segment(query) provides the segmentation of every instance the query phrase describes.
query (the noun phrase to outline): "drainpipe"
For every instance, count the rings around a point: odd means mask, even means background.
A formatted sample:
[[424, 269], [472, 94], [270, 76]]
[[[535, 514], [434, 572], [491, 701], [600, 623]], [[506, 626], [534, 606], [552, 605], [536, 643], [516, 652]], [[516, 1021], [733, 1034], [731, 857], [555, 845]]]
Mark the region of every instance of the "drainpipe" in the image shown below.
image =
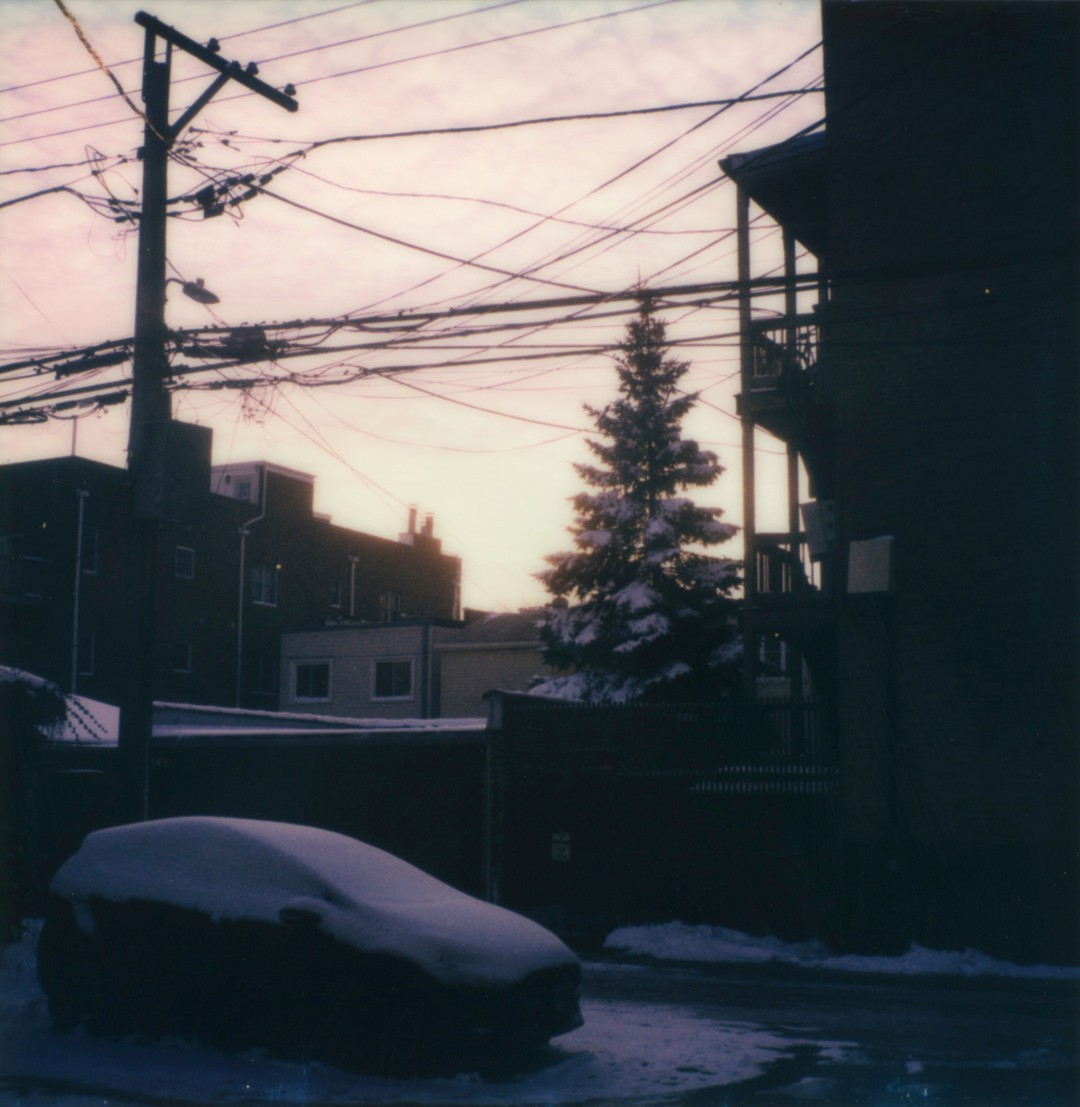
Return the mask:
[[422, 718], [433, 718], [433, 665], [431, 624], [428, 619], [423, 625], [422, 636]]
[[243, 642], [244, 633], [246, 542], [252, 526], [262, 521], [266, 516], [266, 500], [268, 492], [264, 472], [261, 476], [261, 486], [262, 510], [259, 515], [242, 525], [239, 529], [240, 542], [238, 604], [236, 650], [235, 705], [238, 709], [241, 705]]
[[75, 695], [77, 688], [81, 577], [83, 553], [83, 530], [85, 501], [90, 492], [84, 488], [75, 488], [78, 504], [73, 596], [73, 611], [71, 649], [70, 693]]

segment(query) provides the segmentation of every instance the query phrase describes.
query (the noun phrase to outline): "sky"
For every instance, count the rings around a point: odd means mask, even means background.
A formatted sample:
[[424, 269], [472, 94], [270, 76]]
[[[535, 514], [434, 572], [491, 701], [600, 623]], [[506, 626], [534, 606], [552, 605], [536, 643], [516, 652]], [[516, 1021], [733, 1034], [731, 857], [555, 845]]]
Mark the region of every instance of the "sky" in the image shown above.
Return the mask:
[[[590, 420], [582, 405], [602, 406], [617, 395], [611, 348], [621, 337], [630, 300], [542, 308], [538, 301], [727, 281], [735, 278], [735, 189], [718, 168], [720, 157], [769, 145], [821, 118], [821, 62], [817, 0], [139, 0], [66, 0], [67, 16], [56, 0], [2, 0], [0, 51], [0, 403], [31, 400], [44, 391], [130, 379], [130, 364], [73, 377], [4, 367], [34, 356], [128, 338], [133, 330], [137, 230], [122, 214], [138, 206], [142, 32], [133, 17], [141, 8], [200, 43], [218, 38], [223, 59], [257, 63], [262, 82], [296, 88], [296, 114], [230, 83], [205, 106], [182, 137], [169, 171], [169, 197], [190, 196], [210, 182], [280, 170], [260, 193], [208, 219], [190, 202], [174, 204], [168, 230], [169, 274], [184, 282], [202, 278], [221, 302], [200, 306], [170, 283], [166, 321], [176, 330], [306, 321], [326, 324], [270, 333], [311, 347], [303, 358], [178, 374], [172, 414], [214, 428], [213, 463], [262, 459], [315, 475], [316, 508], [344, 526], [392, 538], [405, 529], [409, 505], [432, 515], [445, 552], [462, 557], [464, 605], [485, 610], [511, 610], [545, 600], [537, 574], [546, 555], [565, 549]], [[684, 431], [720, 454], [726, 473], [695, 499], [741, 522], [736, 316], [731, 300], [683, 295], [660, 302], [669, 337], [690, 367], [683, 384], [701, 395]], [[0, 463], [69, 454], [125, 465], [129, 406], [71, 409], [42, 423], [0, 426]], [[758, 529], [787, 529], [783, 447], [758, 433]], [[176, 50], [170, 93], [175, 119], [214, 76], [204, 64]], [[762, 274], [780, 259], [776, 229], [762, 219], [752, 229]], [[645, 113], [651, 109], [738, 98], [752, 90], [766, 98]], [[262, 382], [243, 389], [207, 387], [230, 377]], [[173, 364], [200, 367], [199, 358], [180, 354]], [[738, 538], [722, 554], [742, 556]]]

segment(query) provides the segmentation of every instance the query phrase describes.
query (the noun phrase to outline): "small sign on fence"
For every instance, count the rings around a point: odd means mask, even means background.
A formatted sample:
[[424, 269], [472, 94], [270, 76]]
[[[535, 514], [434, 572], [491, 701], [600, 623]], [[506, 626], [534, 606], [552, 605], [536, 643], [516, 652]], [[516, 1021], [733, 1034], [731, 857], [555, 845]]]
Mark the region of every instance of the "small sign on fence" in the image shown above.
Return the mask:
[[552, 836], [551, 855], [553, 861], [569, 861], [571, 852], [571, 836], [569, 832], [553, 832]]

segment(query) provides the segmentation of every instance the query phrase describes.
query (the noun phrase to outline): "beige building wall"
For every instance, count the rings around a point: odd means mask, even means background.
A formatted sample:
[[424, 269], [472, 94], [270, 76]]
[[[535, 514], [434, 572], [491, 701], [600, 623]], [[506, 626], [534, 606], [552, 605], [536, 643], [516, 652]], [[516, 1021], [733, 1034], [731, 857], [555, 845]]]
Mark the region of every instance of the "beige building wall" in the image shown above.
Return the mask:
[[488, 711], [483, 697], [485, 692], [498, 690], [526, 691], [533, 679], [552, 675], [552, 669], [544, 664], [536, 641], [522, 643], [503, 643], [487, 645], [468, 645], [438, 644], [436, 648], [440, 675], [441, 698], [439, 714], [443, 717], [484, 717]]
[[[281, 710], [348, 717], [422, 718], [424, 703], [421, 693], [428, 671], [424, 656], [425, 628], [419, 625], [383, 626], [369, 629], [357, 628], [332, 632], [325, 631], [297, 632], [283, 636], [281, 682]], [[375, 675], [377, 663], [396, 662], [408, 663], [411, 675], [409, 695], [386, 697], [376, 696]], [[328, 695], [315, 697], [298, 692], [297, 666], [325, 663], [329, 666]]]

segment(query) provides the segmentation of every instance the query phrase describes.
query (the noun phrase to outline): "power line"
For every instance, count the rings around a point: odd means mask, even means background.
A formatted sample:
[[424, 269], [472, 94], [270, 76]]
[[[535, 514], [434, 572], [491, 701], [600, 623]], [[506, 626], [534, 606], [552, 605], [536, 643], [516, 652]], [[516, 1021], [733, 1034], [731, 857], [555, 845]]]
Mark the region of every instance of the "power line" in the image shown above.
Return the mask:
[[[302, 16], [247, 31], [237, 32], [231, 35], [219, 36], [218, 42], [242, 37], [314, 19], [378, 1], [376, 0], [354, 0], [354, 2], [320, 12]], [[99, 71], [98, 66], [88, 69], [54, 76], [0, 89], [0, 95], [83, 76], [94, 74]], [[132, 64], [141, 63], [144, 59], [141, 56], [107, 64], [109, 69], [115, 69]]]
[[[345, 220], [283, 196], [258, 185], [252, 185], [260, 194], [271, 197], [283, 203], [336, 224], [382, 240], [445, 260], [474, 267], [506, 277], [518, 278], [519, 274], [500, 268], [461, 258], [392, 236]], [[535, 277], [524, 277], [527, 279], [545, 285], [581, 291], [589, 291], [581, 286]]]
[[[407, 30], [431, 25], [525, 2], [525, 0], [501, 0], [501, 2], [489, 6], [387, 30], [358, 36], [267, 58], [259, 59], [259, 64], [268, 64], [272, 62], [294, 58]], [[116, 99], [118, 95], [126, 100], [127, 95], [107, 67], [107, 73], [120, 92], [51, 106], [0, 118], [0, 123], [6, 123]], [[199, 74], [177, 79], [173, 82], [174, 86], [202, 79]], [[256, 32], [244, 32], [230, 36], [222, 36], [218, 42]], [[296, 19], [262, 28], [266, 30], [288, 25]], [[223, 97], [221, 102], [250, 95], [247, 93], [240, 93], [230, 97]], [[370, 3], [376, 0], [360, 0], [361, 3]]]
[[[635, 8], [606, 13], [487, 39], [458, 45], [407, 57], [293, 82], [294, 87], [301, 87], [419, 60], [425, 60], [477, 47], [490, 45], [573, 26], [679, 2], [682, 0], [652, 0]], [[90, 130], [125, 122], [125, 119], [115, 119], [79, 128], [51, 132], [47, 134], [0, 143], [3, 146], [61, 136], [83, 130]], [[113, 96], [96, 98], [15, 116], [0, 121], [7, 122], [36, 115], [108, 100]], [[489, 8], [480, 9], [428, 21], [432, 23], [468, 15], [480, 14], [493, 8], [499, 8], [524, 2], [524, 0], [503, 0], [503, 3], [493, 5]], [[118, 93], [137, 113], [139, 109], [130, 100], [119, 82], [102, 61], [101, 65], [118, 89]], [[327, 48], [327, 45], [263, 60], [263, 64]], [[219, 104], [247, 97], [251, 93], [244, 92], [219, 98]], [[177, 84], [197, 78], [182, 78]], [[394, 33], [388, 31], [365, 37], [376, 37], [380, 34]], [[425, 22], [412, 26], [425, 26]], [[410, 25], [400, 30], [412, 29]], [[58, 5], [63, 0], [54, 0]]]

